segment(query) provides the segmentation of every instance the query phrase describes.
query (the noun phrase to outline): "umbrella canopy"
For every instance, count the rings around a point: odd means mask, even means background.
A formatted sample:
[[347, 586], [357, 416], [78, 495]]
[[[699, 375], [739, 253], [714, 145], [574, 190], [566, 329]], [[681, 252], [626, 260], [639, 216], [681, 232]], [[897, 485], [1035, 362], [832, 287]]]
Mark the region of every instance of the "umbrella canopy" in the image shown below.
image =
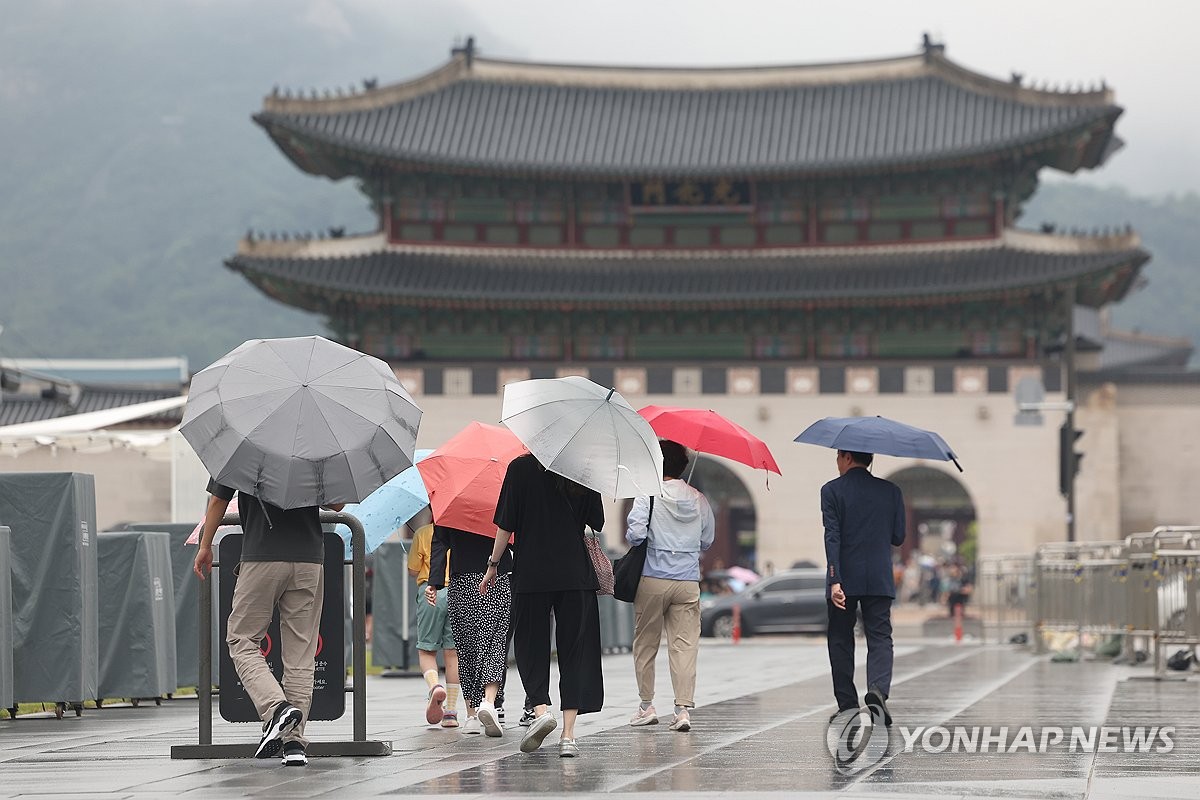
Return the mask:
[[752, 570], [739, 566], [734, 566], [723, 570], [718, 570], [707, 573], [705, 577], [711, 579], [731, 579], [739, 582], [745, 585], [750, 585], [760, 580], [760, 576]]
[[[373, 492], [359, 504], [347, 504], [343, 511], [357, 517], [364, 527], [367, 553], [373, 551], [393, 533], [429, 504], [429, 496], [416, 466], [410, 466]], [[428, 449], [421, 449], [414, 452], [414, 461], [418, 464], [435, 451]], [[347, 541], [348, 547], [351, 533], [348, 526], [340, 523], [335, 531]]]
[[[203, 516], [185, 541], [185, 545], [198, 545], [203, 530], [204, 522]], [[214, 538], [214, 542], [227, 533], [236, 532], [240, 530], [237, 526], [219, 526]], [[227, 514], [234, 514], [239, 513], [238, 506], [237, 495], [228, 504], [226, 511]]]
[[[357, 517], [364, 527], [367, 552], [372, 552], [396, 530], [407, 522], [430, 503], [421, 478], [414, 465], [403, 471], [374, 492], [360, 504], [347, 504], [342, 511]], [[334, 531], [345, 541], [347, 558], [352, 557], [350, 528], [344, 524], [338, 524]], [[188, 538], [185, 544], [198, 544], [205, 520], [201, 519]], [[418, 463], [434, 451], [428, 449], [415, 450], [414, 458]], [[236, 495], [229, 503], [226, 514], [240, 513]], [[237, 526], [221, 526], [218, 530], [218, 537], [225, 533], [238, 531]]]
[[724, 457], [755, 468], [764, 469], [781, 474], [779, 467], [766, 444], [740, 426], [712, 410], [705, 410], [651, 405], [641, 409], [638, 413], [649, 422], [654, 431], [662, 438], [671, 440], [699, 452]]
[[421, 411], [384, 362], [320, 337], [308, 337], [248, 341], [194, 376], [180, 431], [217, 482], [252, 494], [284, 509], [338, 503], [358, 502], [411, 464]]
[[962, 471], [956, 456], [942, 437], [936, 433], [885, 418], [875, 417], [825, 418], [814, 423], [796, 437], [795, 441], [843, 450], [884, 455], [951, 461]]
[[605, 388], [585, 378], [571, 376], [557, 379], [534, 379], [507, 384], [504, 389], [502, 421], [522, 441], [545, 468], [609, 497], [617, 499], [662, 494], [662, 457], [656, 435], [650, 426], [615, 389]]
[[496, 526], [493, 521], [501, 487], [509, 464], [514, 458], [528, 451], [512, 431], [507, 428], [478, 422], [472, 422], [417, 465], [429, 495], [431, 507], [436, 524], [495, 538]]

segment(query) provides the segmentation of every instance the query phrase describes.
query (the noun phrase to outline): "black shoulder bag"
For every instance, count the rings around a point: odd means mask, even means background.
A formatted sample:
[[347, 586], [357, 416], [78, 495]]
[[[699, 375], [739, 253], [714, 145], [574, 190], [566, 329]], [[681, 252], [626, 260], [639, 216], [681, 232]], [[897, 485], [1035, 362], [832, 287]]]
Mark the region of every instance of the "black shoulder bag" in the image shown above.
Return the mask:
[[626, 554], [615, 561], [613, 566], [614, 576], [614, 595], [616, 599], [626, 602], [634, 602], [646, 560], [647, 550], [650, 537], [650, 523], [654, 506], [654, 497], [650, 496], [647, 523], [647, 535], [645, 540], [639, 544], [632, 546]]

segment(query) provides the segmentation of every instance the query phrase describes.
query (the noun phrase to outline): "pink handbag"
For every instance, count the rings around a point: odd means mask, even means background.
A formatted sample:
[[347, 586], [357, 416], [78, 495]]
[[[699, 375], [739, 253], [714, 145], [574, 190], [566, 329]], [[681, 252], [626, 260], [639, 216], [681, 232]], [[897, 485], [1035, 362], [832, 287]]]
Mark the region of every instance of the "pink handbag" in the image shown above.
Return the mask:
[[603, 548], [595, 531], [588, 527], [584, 530], [584, 541], [597, 578], [598, 584], [597, 595], [613, 595], [615, 590], [615, 583], [613, 566]]

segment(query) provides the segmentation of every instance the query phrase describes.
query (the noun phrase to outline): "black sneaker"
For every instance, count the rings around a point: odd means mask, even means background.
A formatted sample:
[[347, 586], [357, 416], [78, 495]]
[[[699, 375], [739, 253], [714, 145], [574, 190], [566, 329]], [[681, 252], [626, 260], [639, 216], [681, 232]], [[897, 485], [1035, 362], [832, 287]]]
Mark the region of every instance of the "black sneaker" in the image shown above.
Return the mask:
[[521, 717], [518, 723], [520, 727], [529, 727], [536, 718], [536, 714], [534, 710], [530, 708], [525, 708]]
[[892, 718], [887, 708], [886, 703], [887, 695], [882, 692], [877, 686], [870, 686], [864, 698], [864, 704], [870, 709], [877, 709], [882, 715], [885, 726], [890, 727], [892, 724]]
[[262, 736], [254, 757], [260, 759], [273, 757], [279, 753], [282, 746], [281, 738], [297, 727], [303, 719], [302, 711], [285, 702], [278, 705], [271, 719], [264, 723]]
[[283, 750], [282, 762], [283, 766], [288, 767], [306, 766], [308, 763], [304, 746], [299, 741], [289, 741], [283, 744], [282, 752]]
[[505, 723], [505, 711], [502, 705], [495, 705], [495, 711], [498, 722], [503, 727]]

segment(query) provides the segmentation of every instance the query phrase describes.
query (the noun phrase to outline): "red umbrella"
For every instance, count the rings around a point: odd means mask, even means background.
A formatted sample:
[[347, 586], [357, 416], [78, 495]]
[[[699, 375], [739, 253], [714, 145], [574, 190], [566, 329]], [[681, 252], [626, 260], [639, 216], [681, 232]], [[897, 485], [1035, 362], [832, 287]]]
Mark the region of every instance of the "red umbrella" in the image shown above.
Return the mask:
[[496, 527], [493, 520], [501, 488], [508, 465], [514, 458], [528, 451], [508, 428], [473, 421], [417, 465], [429, 496], [435, 524], [495, 538]]
[[654, 431], [662, 438], [672, 440], [699, 452], [725, 457], [753, 467], [769, 470], [778, 474], [782, 474], [766, 444], [740, 426], [713, 411], [652, 405], [641, 409], [638, 413], [649, 422]]

